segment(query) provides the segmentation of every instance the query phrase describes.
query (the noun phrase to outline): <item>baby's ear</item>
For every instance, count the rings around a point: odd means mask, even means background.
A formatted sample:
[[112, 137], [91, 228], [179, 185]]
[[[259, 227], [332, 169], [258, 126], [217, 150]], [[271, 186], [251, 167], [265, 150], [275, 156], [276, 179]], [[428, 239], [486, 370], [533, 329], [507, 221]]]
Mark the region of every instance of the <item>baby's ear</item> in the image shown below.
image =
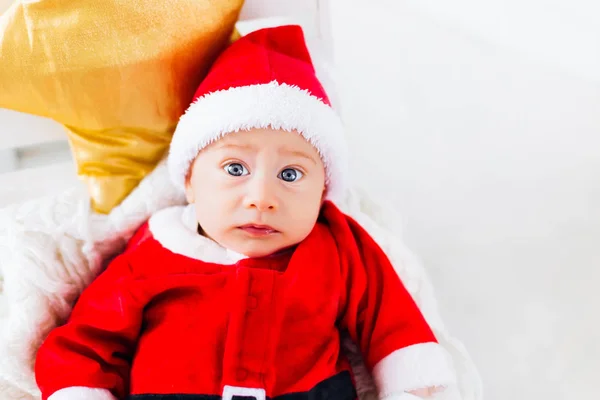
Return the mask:
[[191, 173], [186, 177], [185, 182], [185, 194], [187, 202], [191, 204], [195, 202], [195, 197], [193, 188], [191, 182]]

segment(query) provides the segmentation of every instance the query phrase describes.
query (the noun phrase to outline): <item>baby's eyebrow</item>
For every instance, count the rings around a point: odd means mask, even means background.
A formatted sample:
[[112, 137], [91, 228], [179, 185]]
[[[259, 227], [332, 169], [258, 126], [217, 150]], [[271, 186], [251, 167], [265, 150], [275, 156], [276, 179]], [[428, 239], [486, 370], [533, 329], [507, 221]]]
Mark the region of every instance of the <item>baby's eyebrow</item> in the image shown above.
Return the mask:
[[284, 148], [280, 148], [279, 151], [280, 154], [289, 155], [307, 159], [308, 160], [312, 162], [316, 165], [317, 161], [311, 156], [301, 151], [296, 150], [292, 150]]
[[256, 147], [252, 145], [248, 144], [244, 144], [226, 143], [221, 143], [216, 146], [216, 149], [227, 149], [229, 148], [247, 150], [256, 150]]

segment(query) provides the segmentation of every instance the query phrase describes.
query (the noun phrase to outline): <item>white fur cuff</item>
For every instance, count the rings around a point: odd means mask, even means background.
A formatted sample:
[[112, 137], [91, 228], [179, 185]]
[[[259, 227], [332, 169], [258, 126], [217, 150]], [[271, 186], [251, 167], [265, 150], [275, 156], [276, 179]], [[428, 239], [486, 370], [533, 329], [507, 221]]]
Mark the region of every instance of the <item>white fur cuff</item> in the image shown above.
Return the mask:
[[380, 399], [382, 400], [421, 400], [421, 398], [415, 395], [408, 393], [402, 393], [404, 394], [394, 395], [390, 395], [383, 398]]
[[109, 390], [96, 388], [82, 387], [71, 387], [63, 389], [56, 392], [49, 397], [48, 400], [117, 400], [111, 393]]
[[373, 369], [373, 376], [379, 392], [380, 398], [392, 397], [396, 395], [402, 395], [406, 392], [418, 389], [432, 387], [447, 387], [456, 384], [456, 378], [450, 363], [449, 356], [441, 345], [432, 342], [414, 345], [395, 351], [380, 361]]

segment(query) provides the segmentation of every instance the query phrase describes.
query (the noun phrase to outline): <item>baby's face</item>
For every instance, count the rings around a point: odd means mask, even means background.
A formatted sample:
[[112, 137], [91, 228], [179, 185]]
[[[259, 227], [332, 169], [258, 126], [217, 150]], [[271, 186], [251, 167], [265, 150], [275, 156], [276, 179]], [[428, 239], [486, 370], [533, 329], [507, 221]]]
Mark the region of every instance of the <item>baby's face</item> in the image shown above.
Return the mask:
[[198, 221], [207, 236], [227, 248], [250, 257], [262, 257], [298, 243], [305, 239], [314, 227], [322, 204], [325, 186], [325, 173], [323, 164], [317, 151], [299, 133], [268, 129], [255, 129], [229, 134], [201, 151], [194, 162], [186, 186], [187, 201], [194, 204]]

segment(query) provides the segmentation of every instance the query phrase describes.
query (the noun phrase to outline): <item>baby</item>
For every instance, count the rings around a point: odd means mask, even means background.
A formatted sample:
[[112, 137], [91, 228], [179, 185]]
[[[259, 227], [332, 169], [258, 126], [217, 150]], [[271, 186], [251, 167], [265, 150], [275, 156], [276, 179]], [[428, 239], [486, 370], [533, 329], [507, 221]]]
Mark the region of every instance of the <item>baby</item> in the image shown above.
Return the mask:
[[335, 207], [345, 190], [346, 156], [342, 126], [315, 74], [301, 29], [297, 25], [259, 30], [242, 38], [225, 50], [199, 87], [193, 103], [181, 120], [173, 137], [168, 162], [172, 180], [186, 195], [189, 205], [169, 208], [156, 213], [134, 236], [127, 247], [81, 295], [68, 322], [52, 332], [40, 348], [36, 363], [36, 377], [44, 400], [183, 400], [252, 399], [303, 400], [356, 400], [355, 378], [340, 345], [340, 333], [347, 332], [360, 348], [382, 398], [393, 400], [421, 398], [456, 383], [445, 353], [381, 249], [358, 224]]

